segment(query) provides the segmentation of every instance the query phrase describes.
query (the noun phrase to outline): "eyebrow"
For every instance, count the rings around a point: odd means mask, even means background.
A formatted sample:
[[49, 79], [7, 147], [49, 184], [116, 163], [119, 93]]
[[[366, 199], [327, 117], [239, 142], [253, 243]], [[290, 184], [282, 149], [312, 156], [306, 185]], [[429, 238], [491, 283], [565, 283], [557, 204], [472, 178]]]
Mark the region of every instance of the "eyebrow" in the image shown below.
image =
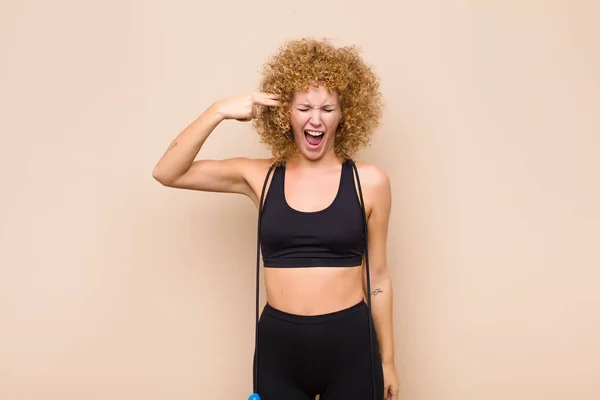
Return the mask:
[[[325, 104], [319, 107], [315, 107], [318, 108], [324, 108], [329, 107], [329, 108], [338, 106], [335, 104]], [[297, 106], [300, 106], [314, 108], [314, 107], [307, 103], [298, 103]]]

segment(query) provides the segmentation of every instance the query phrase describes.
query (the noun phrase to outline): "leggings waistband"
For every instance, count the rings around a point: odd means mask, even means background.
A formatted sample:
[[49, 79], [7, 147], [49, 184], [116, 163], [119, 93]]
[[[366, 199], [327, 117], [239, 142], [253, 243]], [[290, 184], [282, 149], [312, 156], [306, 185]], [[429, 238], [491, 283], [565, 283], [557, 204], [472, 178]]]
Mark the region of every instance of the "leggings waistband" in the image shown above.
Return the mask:
[[315, 315], [301, 315], [289, 313], [275, 308], [267, 303], [264, 308], [263, 312], [273, 317], [297, 324], [317, 324], [330, 321], [338, 318], [347, 316], [368, 309], [367, 304], [363, 301], [361, 301], [353, 306], [341, 310], [323, 314]]

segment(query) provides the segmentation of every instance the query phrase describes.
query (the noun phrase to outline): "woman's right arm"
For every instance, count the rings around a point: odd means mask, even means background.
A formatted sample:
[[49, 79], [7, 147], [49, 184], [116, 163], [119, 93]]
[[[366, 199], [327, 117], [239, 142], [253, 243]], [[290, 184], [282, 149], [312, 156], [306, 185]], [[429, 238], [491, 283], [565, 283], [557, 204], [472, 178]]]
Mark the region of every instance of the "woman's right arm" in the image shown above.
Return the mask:
[[178, 135], [158, 162], [153, 171], [153, 177], [163, 185], [176, 188], [215, 192], [238, 193], [252, 196], [252, 191], [246, 177], [251, 159], [240, 157], [221, 160], [214, 160], [202, 159], [194, 161], [206, 140], [220, 122], [226, 119], [235, 119], [241, 121], [249, 121], [255, 116], [255, 105], [278, 106], [277, 96], [264, 93], [251, 93], [236, 96], [214, 103], [202, 114]]

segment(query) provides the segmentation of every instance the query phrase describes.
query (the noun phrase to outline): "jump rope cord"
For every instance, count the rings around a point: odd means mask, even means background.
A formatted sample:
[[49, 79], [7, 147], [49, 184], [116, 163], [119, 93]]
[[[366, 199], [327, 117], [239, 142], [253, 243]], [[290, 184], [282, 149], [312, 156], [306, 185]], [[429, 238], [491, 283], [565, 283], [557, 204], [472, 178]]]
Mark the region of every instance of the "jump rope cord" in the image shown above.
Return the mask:
[[[258, 326], [260, 317], [259, 312], [260, 267], [260, 237], [262, 217], [262, 211], [267, 183], [275, 165], [271, 165], [266, 176], [262, 189], [258, 210], [258, 221], [256, 267], [256, 281], [255, 326], [255, 343], [253, 393], [258, 393], [258, 333], [259, 329]], [[365, 240], [365, 261], [367, 288], [368, 321], [369, 325], [369, 338], [373, 391], [373, 398], [375, 399], [376, 392], [375, 373], [374, 368], [372, 327], [371, 300], [370, 275], [368, 249], [368, 237], [367, 220], [362, 191], [358, 170], [354, 162], [350, 161], [356, 177], [363, 219], [363, 228]]]
[[356, 164], [351, 160], [351, 164], [355, 173], [363, 217], [363, 225], [365, 241], [365, 266], [366, 270], [367, 292], [368, 315], [369, 331], [369, 343], [370, 347], [369, 349], [371, 361], [371, 366], [373, 390], [373, 398], [376, 399], [376, 385], [373, 352], [373, 327], [371, 307], [371, 295], [370, 274], [368, 250], [369, 246], [368, 237], [367, 219], [360, 180], [358, 170]]
[[258, 221], [256, 263], [256, 291], [255, 314], [255, 343], [254, 366], [254, 374], [253, 389], [254, 393], [258, 393], [258, 347], [259, 343], [258, 336], [259, 327], [258, 326], [260, 317], [259, 312], [259, 300], [260, 278], [260, 238], [262, 218], [262, 211], [264, 200], [267, 183], [275, 166], [273, 163], [269, 169], [263, 184], [258, 210]]

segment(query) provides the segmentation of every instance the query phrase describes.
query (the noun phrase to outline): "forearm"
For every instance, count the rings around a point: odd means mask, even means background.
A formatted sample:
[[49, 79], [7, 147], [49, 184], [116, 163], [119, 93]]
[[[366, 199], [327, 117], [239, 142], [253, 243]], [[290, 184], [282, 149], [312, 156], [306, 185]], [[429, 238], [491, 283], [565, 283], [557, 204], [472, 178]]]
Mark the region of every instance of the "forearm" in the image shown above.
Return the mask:
[[371, 308], [373, 321], [377, 335], [382, 361], [384, 363], [394, 363], [393, 308], [393, 292], [391, 279], [388, 272], [380, 274], [374, 274], [371, 283]]
[[210, 134], [223, 119], [217, 110], [216, 105], [212, 105], [208, 109], [189, 125], [174, 139], [165, 153], [154, 168], [153, 175], [158, 181], [168, 182], [173, 180], [185, 173], [189, 169], [204, 143]]

